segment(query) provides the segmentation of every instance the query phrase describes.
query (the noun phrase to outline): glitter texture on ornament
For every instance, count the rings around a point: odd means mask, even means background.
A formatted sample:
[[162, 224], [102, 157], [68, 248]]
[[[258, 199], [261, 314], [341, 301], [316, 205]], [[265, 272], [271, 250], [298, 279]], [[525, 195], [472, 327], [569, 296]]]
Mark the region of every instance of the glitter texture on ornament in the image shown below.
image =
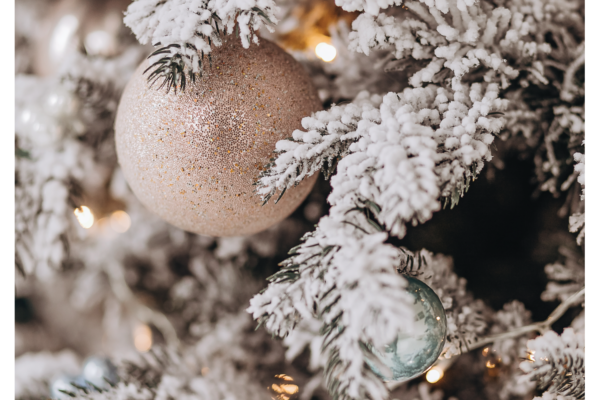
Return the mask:
[[280, 221], [293, 212], [309, 193], [316, 179], [316, 174], [286, 193], [277, 204], [272, 201], [262, 207], [259, 197], [253, 194], [255, 181], [273, 155], [277, 141], [290, 137], [293, 131], [301, 127], [301, 120], [322, 108], [317, 93], [301, 65], [276, 45], [266, 40], [245, 50], [235, 38], [225, 37], [221, 47], [216, 47], [211, 54], [212, 66], [207, 62], [202, 76], [188, 82], [185, 90], [168, 91], [149, 86], [144, 72], [148, 67], [148, 61], [143, 62], [124, 91], [116, 121], [116, 142], [119, 161], [130, 187], [145, 206], [173, 225], [195, 233], [216, 236], [236, 236], [259, 232]]

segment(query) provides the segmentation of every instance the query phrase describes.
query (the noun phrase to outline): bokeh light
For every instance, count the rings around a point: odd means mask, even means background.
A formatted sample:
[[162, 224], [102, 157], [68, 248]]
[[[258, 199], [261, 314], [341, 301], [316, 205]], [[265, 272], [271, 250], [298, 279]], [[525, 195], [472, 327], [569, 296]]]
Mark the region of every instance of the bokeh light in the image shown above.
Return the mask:
[[324, 61], [326, 62], [330, 62], [336, 57], [337, 53], [337, 51], [335, 47], [327, 43], [323, 42], [320, 42], [315, 48], [315, 54]]
[[427, 372], [426, 376], [426, 380], [430, 383], [435, 383], [437, 382], [443, 377], [444, 373], [442, 369], [438, 367], [433, 367]]
[[111, 228], [117, 232], [122, 233], [126, 232], [130, 228], [131, 224], [131, 220], [128, 214], [124, 211], [119, 210], [112, 213], [110, 217], [110, 224]]
[[81, 206], [81, 207], [74, 210], [74, 213], [78, 221], [83, 228], [88, 229], [94, 224], [94, 216], [90, 209], [86, 206]]
[[149, 351], [152, 346], [152, 333], [151, 329], [148, 325], [142, 324], [136, 327], [134, 331], [134, 345], [137, 350], [141, 352], [145, 352]]

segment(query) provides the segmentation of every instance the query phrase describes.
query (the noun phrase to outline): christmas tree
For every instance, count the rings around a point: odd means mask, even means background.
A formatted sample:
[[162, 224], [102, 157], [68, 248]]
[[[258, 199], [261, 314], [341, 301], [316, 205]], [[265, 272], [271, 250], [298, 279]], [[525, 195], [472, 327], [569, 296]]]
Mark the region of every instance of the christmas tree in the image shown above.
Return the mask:
[[16, 0], [15, 228], [16, 399], [132, 399], [422, 400], [517, 399], [565, 400], [585, 398], [585, 313], [584, 0], [570, 0], [288, 0]]

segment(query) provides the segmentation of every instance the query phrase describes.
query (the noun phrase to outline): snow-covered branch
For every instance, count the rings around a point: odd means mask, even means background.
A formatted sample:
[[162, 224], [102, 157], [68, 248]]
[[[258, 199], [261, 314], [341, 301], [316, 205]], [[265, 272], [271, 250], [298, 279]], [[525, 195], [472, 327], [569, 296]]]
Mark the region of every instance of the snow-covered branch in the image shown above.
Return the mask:
[[470, 182], [481, 170], [485, 161], [491, 159], [490, 144], [503, 125], [503, 119], [494, 115], [505, 108], [506, 102], [498, 98], [498, 86], [474, 84], [470, 88], [464, 85], [461, 91], [453, 93], [432, 85], [425, 88], [406, 89], [400, 94], [387, 94], [378, 112], [381, 123], [365, 124], [360, 140], [350, 147], [350, 154], [339, 163], [338, 172], [332, 179], [333, 190], [328, 200], [333, 205], [331, 213], [343, 213], [352, 208], [372, 201], [381, 210], [376, 213], [377, 220], [394, 236], [404, 237], [406, 223], [418, 224], [430, 219], [433, 213], [442, 207], [441, 200], [448, 201], [454, 206], [468, 188]]
[[125, 24], [132, 29], [141, 44], [149, 43], [160, 48], [151, 55], [150, 60], [152, 71], [147, 79], [151, 82], [161, 79], [164, 86], [177, 89], [178, 85], [185, 89], [186, 74], [192, 81], [197, 73], [202, 73], [204, 57], [209, 56], [213, 45], [221, 46], [221, 33], [231, 34], [235, 30], [246, 49], [253, 42], [258, 43], [257, 31], [262, 25], [271, 30], [271, 24], [276, 23], [275, 13], [277, 9], [273, 0], [253, 0], [247, 1], [227, 0], [136, 0], [129, 6], [124, 19]]
[[545, 271], [549, 281], [545, 290], [541, 296], [542, 300], [547, 301], [554, 301], [558, 300], [563, 301], [581, 289], [585, 282], [585, 272], [582, 255], [575, 250], [571, 249], [566, 246], [560, 246], [559, 251], [561, 258], [565, 261], [559, 261], [545, 266]]
[[[576, 240], [578, 245], [582, 246], [585, 235], [585, 212], [579, 212], [569, 216], [569, 231], [573, 233], [579, 232]], [[585, 200], [585, 154], [577, 152], [573, 156], [574, 161], [577, 163], [574, 167], [574, 173], [578, 174], [577, 180], [582, 187], [581, 200]]]
[[384, 243], [387, 233], [377, 232], [365, 219], [361, 213], [353, 213], [344, 223], [328, 217], [322, 219], [316, 232], [309, 234], [302, 245], [292, 251], [292, 256], [283, 263], [283, 268], [271, 278], [271, 283], [264, 292], [254, 297], [248, 310], [271, 332], [281, 336], [287, 335], [300, 319], [318, 318], [321, 322], [324, 335], [322, 352], [327, 356], [326, 371], [326, 380], [329, 387], [337, 387], [336, 393], [342, 398], [361, 398], [384, 399], [387, 394], [386, 388], [365, 363], [362, 343], [370, 343], [380, 348], [392, 341], [399, 332], [411, 332], [413, 315], [410, 296], [401, 289], [407, 284], [395, 269], [405, 258], [397, 248]]
[[[113, 60], [87, 58], [81, 55], [74, 55], [65, 61], [57, 77], [45, 79], [26, 75], [16, 76], [16, 144], [17, 152], [15, 173], [16, 177], [16, 254], [17, 264], [23, 273], [47, 277], [53, 271], [61, 269], [68, 254], [69, 242], [83, 235], [72, 211], [82, 203], [84, 191], [90, 193], [104, 185], [110, 171], [104, 164], [112, 162], [115, 157], [114, 148], [110, 147], [106, 151], [96, 152], [97, 148], [111, 143], [107, 138], [112, 132], [113, 119], [120, 93], [139, 61], [139, 49], [131, 49]], [[113, 80], [112, 73], [118, 77]]]
[[540, 388], [545, 389], [546, 393], [582, 399], [585, 395], [585, 355], [584, 332], [576, 332], [571, 328], [566, 328], [560, 336], [553, 331], [549, 331], [543, 335], [531, 340], [527, 344], [529, 356], [527, 360], [522, 362], [520, 366], [528, 379], [537, 382]]
[[[400, 286], [401, 279], [393, 271], [400, 265], [402, 251], [384, 243], [388, 235], [380, 231], [385, 227], [394, 235], [403, 237], [406, 223], [425, 222], [442, 206], [441, 199], [446, 197], [454, 205], [483, 166], [483, 161], [491, 157], [489, 146], [503, 122], [492, 114], [503, 110], [505, 103], [497, 98], [498, 86], [475, 84], [453, 94], [439, 87], [407, 89], [401, 94], [390, 93], [384, 97], [379, 109], [367, 104], [363, 112], [368, 118], [347, 127], [361, 108], [355, 107], [336, 108], [334, 115], [338, 121], [329, 121], [329, 127], [344, 127], [345, 138], [355, 141], [349, 148], [349, 153], [338, 163], [337, 174], [332, 177], [333, 190], [328, 200], [332, 205], [330, 216], [322, 219], [316, 229], [284, 264], [284, 268], [274, 276], [267, 290], [253, 299], [249, 310], [269, 331], [282, 336], [287, 335], [301, 318], [305, 318], [315, 310], [328, 310], [320, 316], [333, 339], [325, 340], [324, 349], [328, 357], [326, 377], [338, 377], [334, 381], [327, 379], [331, 387], [336, 387], [336, 393], [356, 399], [368, 393], [374, 399], [385, 398], [385, 390], [366, 366], [361, 355], [361, 342], [382, 346], [391, 340], [401, 329], [406, 329], [410, 308], [402, 306]], [[395, 321], [405, 321], [395, 329], [383, 318], [377, 318], [369, 325], [377, 335], [365, 334], [363, 325], [370, 315], [385, 316], [396, 315]], [[295, 131], [297, 140], [323, 137], [317, 132]], [[279, 181], [283, 185], [292, 184], [284, 170]], [[353, 324], [358, 306], [361, 313], [360, 324]], [[381, 332], [389, 333], [389, 341], [382, 340]], [[278, 188], [274, 185], [267, 194]]]
[[377, 108], [381, 104], [382, 98], [377, 95], [369, 96], [367, 92], [361, 92], [353, 102], [347, 105], [333, 106], [329, 111], [320, 111], [311, 117], [305, 117], [302, 121], [302, 127], [308, 131], [295, 130], [289, 140], [279, 141], [275, 151], [279, 155], [273, 163], [267, 165], [265, 170], [259, 177], [257, 191], [266, 202], [279, 190], [283, 191], [296, 185], [303, 179], [316, 173], [323, 169], [327, 178], [335, 171], [338, 161], [349, 153], [349, 148], [360, 136], [360, 132], [372, 123], [380, 122]]
[[[439, 82], [451, 73], [453, 89], [464, 79], [468, 82], [481, 81], [498, 82], [504, 90], [509, 86], [510, 82], [519, 76], [519, 71], [524, 71], [541, 81], [546, 82], [542, 65], [536, 58], [550, 52], [551, 48], [546, 42], [539, 43], [532, 33], [533, 23], [524, 16], [521, 9], [513, 10], [502, 7], [491, 7], [488, 2], [462, 1], [445, 1], [422, 1], [427, 7], [414, 1], [406, 1], [405, 6], [412, 12], [402, 18], [374, 13], [361, 14], [354, 22], [350, 46], [357, 51], [368, 54], [371, 49], [389, 49], [397, 59], [412, 58], [423, 67], [414, 73], [410, 80], [411, 85], [417, 87], [430, 82]], [[483, 66], [483, 71], [468, 75]], [[509, 65], [506, 60], [509, 57], [513, 60]]]

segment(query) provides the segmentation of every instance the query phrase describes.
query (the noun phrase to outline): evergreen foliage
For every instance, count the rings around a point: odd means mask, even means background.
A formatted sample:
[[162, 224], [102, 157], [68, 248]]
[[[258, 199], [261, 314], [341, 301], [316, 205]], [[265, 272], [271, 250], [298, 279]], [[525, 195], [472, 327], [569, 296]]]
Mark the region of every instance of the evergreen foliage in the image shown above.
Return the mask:
[[[207, 238], [184, 233], [149, 214], [130, 191], [117, 165], [112, 128], [118, 98], [145, 50], [134, 46], [113, 59], [79, 55], [68, 58], [58, 75], [46, 79], [25, 75], [30, 64], [28, 27], [35, 20], [33, 4], [17, 32], [16, 129], [15, 195], [17, 287], [64, 309], [45, 321], [68, 326], [68, 335], [54, 335], [53, 349], [79, 344], [80, 353], [131, 349], [130, 327], [143, 322], [157, 331], [164, 342], [145, 356], [120, 359], [120, 384], [102, 391], [74, 387], [71, 396], [84, 399], [252, 399], [267, 395], [256, 371], [282, 368], [283, 351], [269, 335], [282, 337], [288, 365], [309, 349], [304, 400], [324, 386], [336, 400], [387, 400], [394, 385], [381, 381], [365, 362], [369, 346], [381, 350], [401, 332], [410, 334], [414, 317], [403, 275], [416, 277], [430, 286], [442, 300], [448, 323], [446, 343], [439, 362], [460, 363], [462, 359], [494, 362], [502, 377], [487, 383], [481, 398], [497, 400], [528, 398], [539, 387], [542, 400], [569, 400], [585, 398], [584, 312], [580, 312], [560, 336], [549, 329], [570, 307], [584, 306], [585, 180], [584, 4], [579, 0], [335, 0], [339, 8], [358, 13], [351, 30], [341, 24], [331, 29], [338, 51], [338, 65], [319, 65], [296, 54], [309, 70], [325, 100], [352, 99], [306, 117], [288, 139], [278, 143], [274, 156], [256, 181], [256, 197], [275, 202], [304, 179], [322, 170], [331, 186], [328, 211], [308, 220], [318, 225], [293, 247], [262, 292], [254, 264], [270, 267], [310, 227], [293, 218], [268, 231], [245, 238]], [[532, 323], [529, 311], [516, 299], [495, 311], [467, 290], [467, 281], [454, 272], [452, 257], [396, 246], [411, 225], [423, 224], [445, 207], [455, 207], [487, 165], [515, 149], [535, 162], [533, 177], [540, 191], [569, 194], [561, 215], [568, 216], [574, 243], [561, 246], [559, 259], [545, 267], [549, 282], [541, 299], [562, 302], [546, 322]], [[159, 89], [182, 91], [210, 65], [210, 53], [225, 34], [236, 34], [246, 48], [258, 39], [257, 30], [263, 25], [272, 30], [282, 7], [283, 23], [291, 16], [294, 2], [265, 0], [134, 0], [123, 18], [141, 43], [155, 46], [147, 72], [149, 82]], [[77, 360], [72, 353], [21, 354], [17, 361], [17, 398], [24, 399], [44, 397], [54, 372], [73, 373]], [[107, 222], [115, 208], [127, 209], [132, 229], [117, 237], [106, 234], [90, 235], [77, 223], [72, 210], [85, 204], [94, 204]], [[441, 400], [445, 395], [424, 382], [395, 388], [394, 397]], [[389, 91], [382, 76], [391, 70], [406, 74], [406, 83]], [[84, 331], [74, 322], [103, 329]], [[52, 327], [40, 328], [41, 335], [59, 331]]]

